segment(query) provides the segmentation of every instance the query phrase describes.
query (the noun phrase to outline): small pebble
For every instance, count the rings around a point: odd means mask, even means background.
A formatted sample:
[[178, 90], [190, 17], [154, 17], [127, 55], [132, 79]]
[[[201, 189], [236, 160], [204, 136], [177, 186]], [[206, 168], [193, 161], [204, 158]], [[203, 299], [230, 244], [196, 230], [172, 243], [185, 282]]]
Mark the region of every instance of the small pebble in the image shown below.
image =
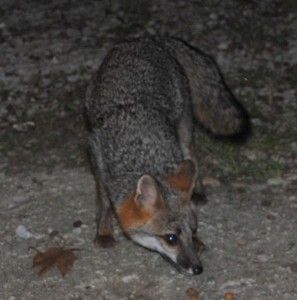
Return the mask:
[[134, 274], [130, 274], [132, 275], [129, 275], [122, 277], [122, 280], [123, 282], [128, 284], [129, 283], [135, 282], [139, 279], [138, 275]]
[[273, 220], [277, 219], [278, 215], [278, 213], [273, 212], [270, 211], [270, 213], [269, 211], [266, 217], [268, 218], [266, 219]]
[[25, 226], [21, 225], [19, 225], [16, 229], [16, 231], [15, 231], [18, 237], [25, 239], [30, 239], [32, 236], [32, 234], [27, 230]]
[[202, 182], [204, 187], [205, 186], [212, 186], [216, 187], [221, 185], [221, 183], [218, 179], [211, 177], [205, 177], [206, 178], [203, 178]]
[[271, 258], [267, 255], [265, 254], [261, 254], [256, 256], [257, 261], [258, 261], [262, 263], [265, 263]]
[[271, 186], [275, 186], [282, 185], [284, 182], [284, 180], [279, 178], [271, 178], [267, 180], [267, 184]]

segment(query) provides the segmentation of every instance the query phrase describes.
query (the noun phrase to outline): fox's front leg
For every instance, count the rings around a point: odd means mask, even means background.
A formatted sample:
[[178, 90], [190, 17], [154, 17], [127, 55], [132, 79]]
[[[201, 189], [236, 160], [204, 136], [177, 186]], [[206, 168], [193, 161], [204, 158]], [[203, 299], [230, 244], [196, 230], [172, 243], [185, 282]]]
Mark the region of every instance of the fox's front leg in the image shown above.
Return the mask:
[[96, 216], [96, 223], [97, 227], [95, 239], [94, 240], [95, 244], [104, 248], [111, 247], [113, 246], [115, 241], [113, 237], [112, 218], [112, 211], [107, 194], [103, 185], [97, 180], [97, 190], [96, 209], [97, 207]]

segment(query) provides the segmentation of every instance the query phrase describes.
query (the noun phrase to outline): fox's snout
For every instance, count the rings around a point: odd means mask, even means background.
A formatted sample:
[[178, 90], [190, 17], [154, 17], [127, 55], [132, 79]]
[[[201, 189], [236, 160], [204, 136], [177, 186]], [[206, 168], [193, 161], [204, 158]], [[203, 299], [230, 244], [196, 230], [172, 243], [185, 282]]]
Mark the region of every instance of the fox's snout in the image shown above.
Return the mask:
[[200, 256], [203, 251], [204, 247], [204, 245], [194, 234], [194, 236], [185, 240], [186, 239], [181, 239], [180, 245], [179, 246], [177, 250], [176, 248], [176, 260], [175, 262], [177, 267], [180, 272], [190, 275], [198, 275], [202, 273], [203, 272], [203, 268], [202, 264], [200, 260]]
[[199, 259], [196, 258], [198, 257], [191, 258], [185, 255], [187, 254], [183, 253], [180, 253], [177, 257], [177, 268], [183, 273], [190, 275], [198, 275], [202, 273], [203, 271], [203, 267]]
[[203, 267], [200, 263], [198, 264], [197, 264], [193, 266], [189, 269], [188, 269], [186, 273], [190, 275], [198, 275], [202, 273], [203, 271]]
[[198, 275], [203, 272], [203, 268], [202, 264], [200, 260], [200, 255], [203, 249], [198, 249], [194, 246], [184, 245], [181, 239], [178, 239], [175, 245], [173, 244], [168, 245], [166, 241], [164, 244], [164, 239], [167, 239], [168, 234], [162, 237], [158, 236], [146, 236], [137, 234], [135, 235], [130, 235], [130, 236], [134, 242], [146, 248], [159, 252], [165, 259], [173, 264], [179, 272], [188, 275]]

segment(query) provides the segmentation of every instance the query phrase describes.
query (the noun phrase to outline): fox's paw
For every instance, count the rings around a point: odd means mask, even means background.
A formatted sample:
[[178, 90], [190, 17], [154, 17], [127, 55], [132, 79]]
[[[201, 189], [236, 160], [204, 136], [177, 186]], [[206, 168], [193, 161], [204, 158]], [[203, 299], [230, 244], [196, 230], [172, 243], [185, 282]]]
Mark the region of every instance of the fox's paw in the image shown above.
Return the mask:
[[208, 200], [205, 194], [203, 193], [198, 192], [194, 192], [192, 195], [191, 199], [195, 205], [205, 205], [208, 201]]
[[106, 248], [110, 248], [114, 246], [115, 245], [115, 241], [113, 237], [114, 236], [108, 235], [97, 235], [94, 240], [95, 245], [99, 247]]

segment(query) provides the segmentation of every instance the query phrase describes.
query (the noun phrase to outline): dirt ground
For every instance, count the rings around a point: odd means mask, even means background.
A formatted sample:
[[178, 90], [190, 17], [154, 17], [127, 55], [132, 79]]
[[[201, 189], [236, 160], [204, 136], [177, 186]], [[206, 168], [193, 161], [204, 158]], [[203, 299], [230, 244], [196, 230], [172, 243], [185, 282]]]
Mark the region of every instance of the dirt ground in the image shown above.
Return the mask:
[[[10, 300], [19, 299], [161, 299], [218, 300], [228, 298], [227, 293], [232, 293], [234, 300], [271, 299], [297, 300], [297, 139], [297, 103], [296, 99], [297, 73], [297, 14], [295, 1], [262, 0], [190, 1], [135, 1], [74, 1], [70, 0], [36, 1], [1, 0], [0, 11], [0, 205], [0, 299]], [[253, 125], [253, 136], [243, 145], [235, 145], [212, 139], [197, 130], [195, 134], [197, 156], [204, 179], [208, 201], [199, 211], [199, 233], [207, 248], [202, 257], [204, 271], [201, 275], [190, 277], [180, 274], [157, 254], [138, 247], [122, 235], [116, 224], [117, 242], [113, 249], [97, 249], [92, 242], [95, 234], [95, 187], [85, 154], [85, 131], [82, 116], [85, 86], [110, 46], [121, 39], [141, 36], [146, 34], [169, 35], [181, 38], [210, 54], [216, 59], [230, 87], [250, 113]], [[36, 253], [30, 246], [44, 252], [51, 247], [80, 248], [75, 253], [77, 259], [64, 278], [56, 267], [39, 277], [37, 268], [32, 268], [32, 260]], [[197, 291], [198, 296], [190, 298], [188, 291], [189, 287]]]

